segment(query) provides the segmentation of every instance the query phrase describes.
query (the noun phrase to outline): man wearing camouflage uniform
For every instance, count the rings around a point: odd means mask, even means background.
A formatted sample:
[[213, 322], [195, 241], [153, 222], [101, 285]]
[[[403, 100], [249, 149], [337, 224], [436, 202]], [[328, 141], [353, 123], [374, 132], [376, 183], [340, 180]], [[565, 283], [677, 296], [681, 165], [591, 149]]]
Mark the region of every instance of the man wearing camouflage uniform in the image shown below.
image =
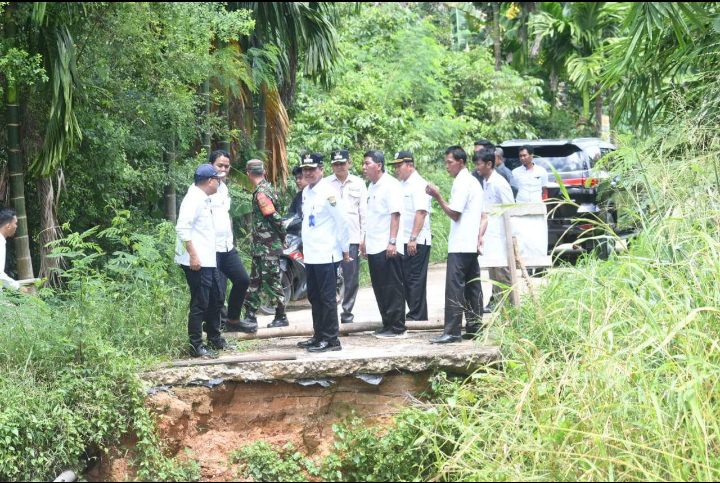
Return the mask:
[[283, 251], [286, 235], [281, 216], [276, 209], [278, 203], [277, 196], [271, 184], [265, 178], [264, 163], [259, 160], [249, 160], [246, 166], [246, 174], [253, 183], [255, 187], [252, 200], [252, 266], [248, 294], [245, 305], [246, 309], [245, 323], [257, 325], [256, 312], [261, 302], [260, 297], [261, 293], [267, 297], [269, 306], [276, 306], [275, 318], [267, 327], [281, 327], [289, 325], [285, 312], [283, 287], [282, 288], [279, 258]]

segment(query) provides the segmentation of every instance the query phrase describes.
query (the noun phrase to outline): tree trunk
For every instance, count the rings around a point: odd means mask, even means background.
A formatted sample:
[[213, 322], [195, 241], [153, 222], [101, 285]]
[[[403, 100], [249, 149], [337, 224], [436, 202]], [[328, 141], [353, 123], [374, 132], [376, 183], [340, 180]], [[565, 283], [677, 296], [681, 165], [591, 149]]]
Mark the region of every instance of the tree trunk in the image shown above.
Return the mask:
[[551, 70], [550, 81], [551, 103], [551, 116], [553, 115], [556, 109], [557, 102], [558, 86], [559, 78], [557, 70], [554, 66]]
[[219, 114], [223, 124], [223, 129], [220, 134], [221, 134], [218, 143], [218, 148], [227, 152], [230, 153], [231, 147], [231, 143], [228, 137], [229, 123], [229, 104], [228, 102], [229, 96], [228, 92], [224, 92], [223, 98], [219, 107]]
[[205, 104], [203, 110], [205, 118], [205, 129], [202, 134], [202, 146], [206, 153], [208, 160], [211, 153], [211, 133], [207, 124], [208, 119], [210, 114], [210, 87], [209, 89], [210, 82], [207, 78], [202, 85], [202, 89], [201, 94]]
[[296, 91], [298, 60], [298, 55], [296, 46], [292, 43], [288, 50], [288, 69], [287, 78], [283, 80], [280, 92], [282, 101], [288, 111], [292, 108], [294, 101], [294, 95]]
[[[20, 279], [27, 279], [34, 278], [30, 251], [27, 220], [24, 191], [24, 178], [22, 162], [20, 158], [19, 139], [19, 105], [17, 84], [8, 82], [6, 90], [7, 100], [8, 146], [8, 163], [10, 174], [10, 186], [11, 200], [18, 217], [18, 227], [14, 239], [16, 254], [18, 274]], [[17, 30], [16, 24], [13, 17], [16, 9], [15, 4], [11, 2], [6, 6], [5, 15], [5, 32], [9, 47], [13, 45]]]
[[37, 187], [40, 203], [41, 231], [39, 236], [41, 260], [39, 278], [46, 278], [49, 286], [55, 287], [59, 286], [59, 277], [57, 270], [62, 264], [62, 258], [58, 257], [49, 257], [53, 247], [47, 246], [62, 237], [62, 232], [57, 220], [54, 188], [52, 178], [48, 177], [42, 177], [37, 182]]
[[175, 153], [174, 144], [174, 140], [168, 149], [163, 149], [163, 162], [167, 169], [168, 182], [165, 188], [164, 196], [165, 204], [165, 219], [174, 223], [177, 221], [176, 187], [172, 177]]
[[265, 106], [265, 97], [267, 94], [267, 89], [265, 84], [263, 84], [259, 94], [257, 131], [256, 148], [260, 151], [265, 151], [267, 130], [267, 118]]
[[494, 47], [495, 65], [495, 71], [500, 71], [502, 64], [501, 41], [500, 33], [499, 14], [500, 3], [496, 2], [492, 2], [492, 10], [493, 20], [492, 18], [493, 25], [492, 32], [493, 38]]
[[584, 86], [582, 91], [583, 99], [583, 117], [586, 123], [589, 123], [590, 119], [590, 112], [589, 114], [590, 106], [590, 96], [588, 86]]
[[597, 127], [596, 128], [596, 133], [597, 137], [602, 137], [602, 126], [603, 104], [603, 94], [600, 89], [599, 84], [596, 88], [595, 109], [595, 115]]

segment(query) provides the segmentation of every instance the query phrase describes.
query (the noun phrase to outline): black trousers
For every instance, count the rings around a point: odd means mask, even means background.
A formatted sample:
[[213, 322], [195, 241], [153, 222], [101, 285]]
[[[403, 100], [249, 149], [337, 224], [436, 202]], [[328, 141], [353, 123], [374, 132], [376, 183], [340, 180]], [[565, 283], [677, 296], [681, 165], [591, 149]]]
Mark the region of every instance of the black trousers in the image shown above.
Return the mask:
[[467, 334], [474, 333], [480, 330], [482, 322], [483, 306], [482, 301], [483, 297], [480, 276], [480, 269], [477, 253], [449, 253], [447, 263], [445, 294], [445, 311], [444, 334], [457, 336], [461, 335], [463, 311], [465, 313]]
[[197, 271], [192, 270], [187, 266], [181, 265], [185, 273], [191, 296], [188, 320], [188, 333], [191, 344], [195, 347], [202, 345], [202, 336], [203, 328], [207, 335], [208, 341], [212, 342], [221, 340], [220, 325], [220, 310], [224, 304], [224, 300], [220, 286], [219, 272], [216, 268], [204, 267]]
[[336, 296], [337, 270], [337, 263], [329, 263], [325, 264], [306, 264], [307, 290], [308, 298], [312, 307], [312, 312], [314, 335], [316, 339], [329, 342], [338, 340], [339, 330]]
[[427, 293], [427, 275], [431, 246], [418, 244], [416, 255], [410, 257], [407, 253], [407, 245], [405, 245], [405, 253], [402, 264], [403, 272], [403, 278], [404, 296], [408, 306], [408, 312], [406, 316], [406, 320], [428, 320]]
[[386, 258], [386, 251], [368, 256], [369, 268], [373, 289], [381, 315], [384, 329], [390, 329], [396, 333], [405, 333], [405, 302], [403, 286], [402, 265], [402, 255], [397, 255], [392, 258]]
[[232, 286], [228, 302], [228, 307], [227, 318], [231, 320], [238, 320], [240, 316], [241, 310], [250, 281], [248, 274], [242, 263], [235, 248], [228, 252], [217, 252], [217, 267], [220, 272], [220, 286], [222, 290], [222, 297], [224, 301], [227, 288], [227, 282], [228, 278], [232, 282]]
[[348, 323], [353, 322], [354, 317], [352, 313], [359, 287], [359, 244], [350, 244], [349, 255], [353, 260], [350, 262], [340, 262], [344, 281], [344, 290], [342, 306], [343, 311], [340, 317], [343, 323]]

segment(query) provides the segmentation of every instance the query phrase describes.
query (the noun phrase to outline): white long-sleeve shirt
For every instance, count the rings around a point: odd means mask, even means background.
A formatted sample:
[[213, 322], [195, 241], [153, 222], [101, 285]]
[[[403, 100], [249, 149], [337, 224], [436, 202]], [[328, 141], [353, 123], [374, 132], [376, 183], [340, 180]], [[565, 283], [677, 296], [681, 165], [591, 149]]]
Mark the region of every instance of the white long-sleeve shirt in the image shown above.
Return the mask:
[[333, 174], [323, 179], [332, 187], [337, 191], [344, 203], [349, 224], [350, 244], [358, 244], [365, 238], [367, 219], [367, 188], [363, 180], [357, 176], [350, 174], [343, 183]]
[[231, 200], [227, 185], [221, 181], [216, 193], [210, 196], [211, 201], [210, 205], [212, 212], [215, 229], [216, 239], [216, 251], [223, 253], [231, 251], [234, 247], [233, 243], [234, 239], [232, 228], [232, 220], [229, 213], [231, 205]]
[[302, 197], [303, 201], [302, 208], [303, 213], [302, 234], [304, 260], [306, 264], [323, 264], [343, 261], [342, 253], [349, 251], [350, 240], [349, 231], [349, 223], [343, 201], [334, 188], [323, 179], [312, 188], [308, 186], [304, 188]]
[[201, 267], [216, 267], [216, 238], [210, 197], [194, 184], [189, 189], [181, 204], [176, 227], [177, 237], [175, 261], [181, 265], [190, 266], [190, 257], [185, 247], [185, 241], [192, 241], [194, 247], [200, 261]]
[[17, 290], [20, 288], [20, 283], [14, 280], [5, 273], [6, 253], [6, 240], [4, 236], [0, 233], [0, 287], [4, 287], [4, 286], [13, 288]]

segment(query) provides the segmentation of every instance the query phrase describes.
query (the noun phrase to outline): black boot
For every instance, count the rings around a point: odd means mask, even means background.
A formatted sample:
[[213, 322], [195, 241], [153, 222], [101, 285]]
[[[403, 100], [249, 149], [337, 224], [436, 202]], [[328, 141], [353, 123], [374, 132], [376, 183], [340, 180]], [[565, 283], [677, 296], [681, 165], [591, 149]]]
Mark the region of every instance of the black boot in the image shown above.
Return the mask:
[[283, 327], [289, 326], [289, 322], [286, 316], [284, 307], [280, 306], [276, 308], [275, 317], [271, 323], [267, 325], [268, 328], [272, 328]]

